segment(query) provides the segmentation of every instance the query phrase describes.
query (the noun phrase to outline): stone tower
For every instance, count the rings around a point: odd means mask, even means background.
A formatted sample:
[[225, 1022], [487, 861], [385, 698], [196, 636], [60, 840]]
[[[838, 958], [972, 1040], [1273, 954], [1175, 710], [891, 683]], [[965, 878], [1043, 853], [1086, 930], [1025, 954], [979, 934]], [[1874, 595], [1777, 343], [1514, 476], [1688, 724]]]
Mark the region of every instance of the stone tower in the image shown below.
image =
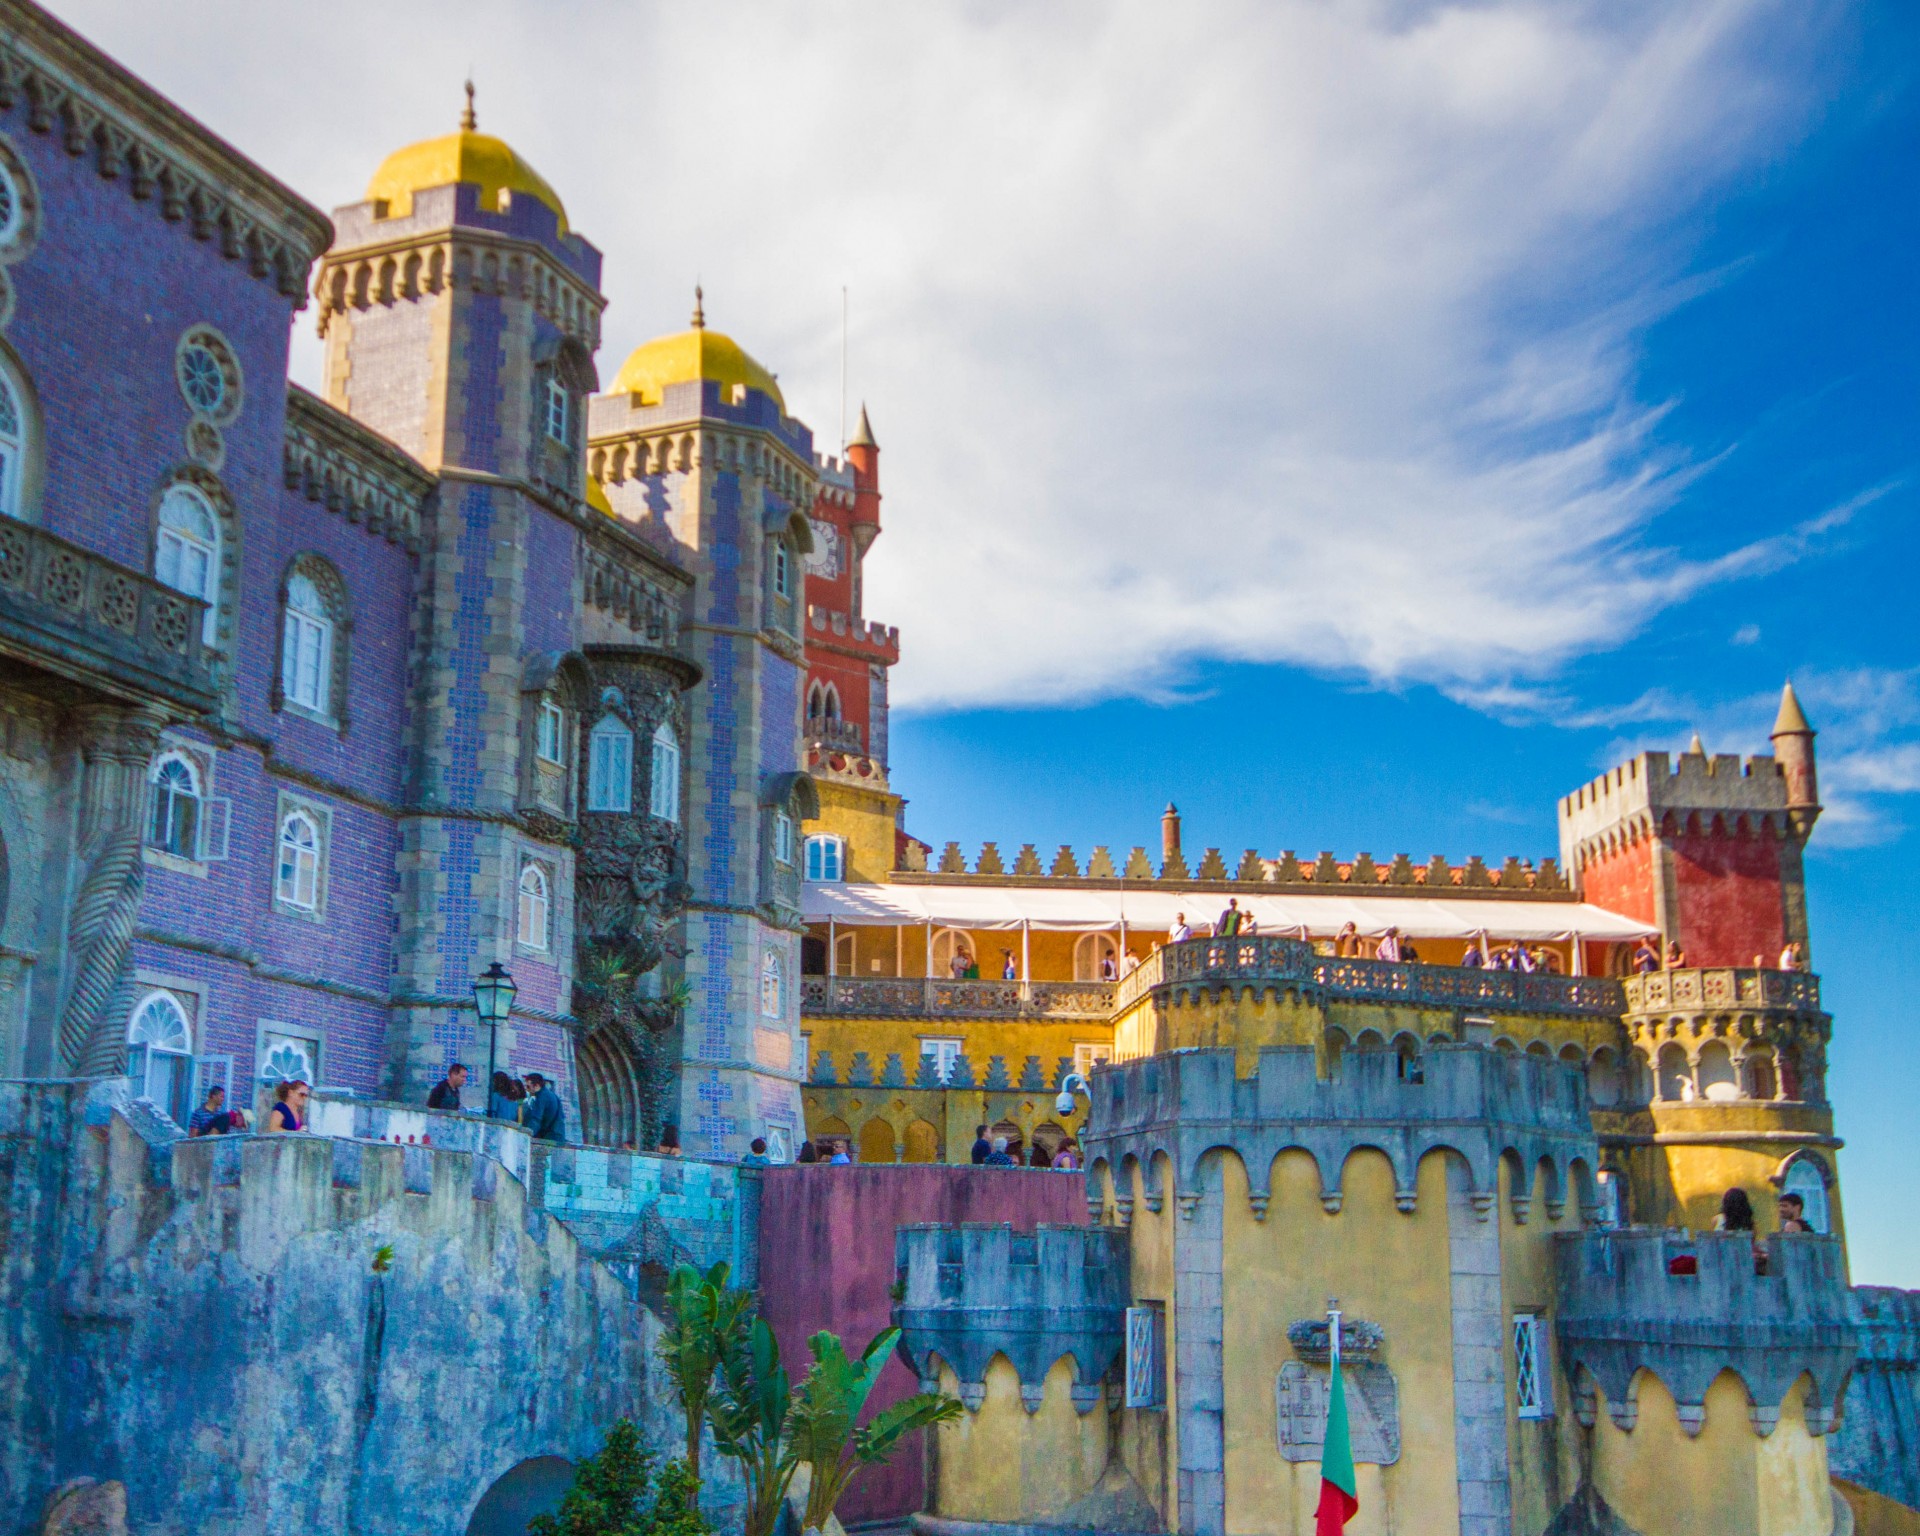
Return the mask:
[[[583, 403], [596, 384], [592, 360], [601, 314], [600, 253], [572, 230], [554, 190], [503, 141], [476, 131], [470, 98], [458, 132], [397, 151], [375, 172], [364, 202], [335, 211], [336, 239], [315, 276], [328, 401], [388, 438], [440, 477], [440, 493], [423, 540], [415, 621], [412, 706], [399, 861], [390, 1092], [416, 1101], [451, 1059], [543, 1071], [570, 1087], [571, 903], [573, 857], [560, 819], [531, 814], [523, 748], [540, 695], [526, 692], [528, 657], [568, 655], [577, 646], [577, 533], [589, 514], [581, 500]], [[520, 986], [516, 1017], [491, 1040], [477, 1036], [469, 1001], [473, 977], [496, 959], [509, 965]], [[530, 859], [547, 885], [551, 932], [523, 933], [515, 898]]]
[[685, 647], [706, 678], [689, 723], [683, 1038], [678, 1117], [686, 1147], [704, 1156], [737, 1156], [764, 1133], [777, 1159], [804, 1133], [798, 1087], [800, 823], [818, 811], [813, 783], [800, 768], [802, 563], [814, 545], [807, 514], [818, 489], [810, 431], [788, 416], [776, 378], [728, 337], [707, 327], [698, 290], [690, 328], [639, 347], [589, 410], [590, 495], [625, 526], [669, 552], [695, 576]]
[[1773, 737], [1779, 756], [1707, 756], [1697, 745], [1674, 762], [1665, 752], [1644, 753], [1560, 800], [1559, 815], [1563, 867], [1575, 876], [1586, 899], [1653, 924], [1697, 966], [1751, 966], [1757, 954], [1770, 967], [1787, 942], [1809, 945], [1802, 854], [1818, 812], [1812, 732], [1790, 685], [1784, 691]]

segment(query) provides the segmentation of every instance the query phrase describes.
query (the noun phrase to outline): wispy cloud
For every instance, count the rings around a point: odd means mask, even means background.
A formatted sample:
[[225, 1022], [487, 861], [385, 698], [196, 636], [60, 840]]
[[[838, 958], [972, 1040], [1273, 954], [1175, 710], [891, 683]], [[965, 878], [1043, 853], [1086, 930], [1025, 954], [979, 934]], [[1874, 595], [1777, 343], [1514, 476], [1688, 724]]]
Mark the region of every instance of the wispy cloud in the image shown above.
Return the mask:
[[[575, 224], [607, 252], [606, 375], [629, 346], [682, 323], [695, 273], [706, 279], [709, 318], [764, 357], [829, 448], [839, 425], [839, 292], [852, 288], [853, 393], [870, 401], [884, 451], [888, 530], [870, 562], [869, 609], [906, 629], [895, 702], [931, 708], [1133, 695], [1171, 699], [1206, 660], [1294, 663], [1383, 683], [1432, 682], [1471, 702], [1546, 687], [1566, 659], [1613, 645], [1691, 593], [1801, 557], [1819, 523], [1714, 551], [1663, 547], [1656, 522], [1706, 467], [1659, 435], [1667, 402], [1641, 398], [1635, 368], [1644, 327], [1720, 274], [1691, 275], [1675, 222], [1803, 130], [1816, 103], [1817, 18], [1763, 0], [1310, 0], [1069, 0], [1046, 6], [724, 0], [696, 7], [493, 0], [335, 0], [322, 27], [295, 7], [213, 0], [185, 10], [120, 0], [55, 0], [58, 9], [320, 202], [352, 202], [387, 149], [451, 126], [461, 74], [475, 67], [483, 126], [509, 137], [563, 193]], [[317, 93], [284, 89], [294, 51]]]

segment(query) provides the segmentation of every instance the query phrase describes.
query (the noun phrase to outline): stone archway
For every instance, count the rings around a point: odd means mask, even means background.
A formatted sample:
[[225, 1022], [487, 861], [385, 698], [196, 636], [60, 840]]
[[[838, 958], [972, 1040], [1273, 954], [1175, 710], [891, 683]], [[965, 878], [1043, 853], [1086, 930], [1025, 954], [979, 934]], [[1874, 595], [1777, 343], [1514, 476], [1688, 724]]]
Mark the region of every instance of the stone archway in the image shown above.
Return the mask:
[[525, 1536], [531, 1518], [555, 1512], [573, 1480], [573, 1465], [565, 1458], [554, 1454], [525, 1459], [510, 1468], [487, 1488], [468, 1519], [465, 1536]]

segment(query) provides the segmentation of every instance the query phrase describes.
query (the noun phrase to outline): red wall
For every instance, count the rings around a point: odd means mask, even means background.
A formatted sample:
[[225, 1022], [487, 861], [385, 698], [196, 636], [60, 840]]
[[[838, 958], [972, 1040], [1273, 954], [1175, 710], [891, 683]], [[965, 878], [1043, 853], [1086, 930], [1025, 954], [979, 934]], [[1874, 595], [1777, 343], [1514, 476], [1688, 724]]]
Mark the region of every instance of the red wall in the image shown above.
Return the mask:
[[1773, 966], [1784, 943], [1784, 921], [1778, 848], [1770, 837], [1691, 834], [1668, 839], [1674, 858], [1679, 936], [1691, 966], [1749, 966], [1759, 954], [1764, 965]]
[[1656, 922], [1654, 875], [1655, 845], [1650, 841], [1642, 841], [1583, 865], [1579, 875], [1583, 900], [1652, 925]]
[[[778, 1337], [783, 1361], [797, 1385], [811, 1359], [805, 1339], [822, 1328], [834, 1331], [855, 1356], [891, 1320], [895, 1227], [915, 1223], [1008, 1223], [1025, 1232], [1038, 1223], [1085, 1225], [1088, 1220], [1083, 1174], [938, 1165], [785, 1165], [764, 1173], [760, 1234], [761, 1309]], [[903, 1517], [925, 1505], [924, 1457], [918, 1434], [900, 1446], [890, 1464], [860, 1472], [838, 1512], [844, 1524]], [[895, 1355], [877, 1387], [869, 1408], [876, 1410], [918, 1390], [918, 1382]]]

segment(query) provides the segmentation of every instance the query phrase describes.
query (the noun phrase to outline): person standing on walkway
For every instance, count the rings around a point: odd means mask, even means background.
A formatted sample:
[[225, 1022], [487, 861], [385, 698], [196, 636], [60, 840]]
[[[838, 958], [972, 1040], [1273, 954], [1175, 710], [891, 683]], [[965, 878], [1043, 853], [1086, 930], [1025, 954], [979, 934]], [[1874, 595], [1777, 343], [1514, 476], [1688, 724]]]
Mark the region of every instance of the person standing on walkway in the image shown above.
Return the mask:
[[427, 1105], [429, 1109], [457, 1112], [461, 1109], [461, 1091], [467, 1077], [467, 1068], [463, 1063], [455, 1062], [448, 1065], [444, 1078], [428, 1094]]
[[541, 1073], [529, 1072], [525, 1078], [531, 1092], [523, 1110], [522, 1124], [532, 1137], [554, 1143], [564, 1143], [564, 1109], [558, 1095]]

